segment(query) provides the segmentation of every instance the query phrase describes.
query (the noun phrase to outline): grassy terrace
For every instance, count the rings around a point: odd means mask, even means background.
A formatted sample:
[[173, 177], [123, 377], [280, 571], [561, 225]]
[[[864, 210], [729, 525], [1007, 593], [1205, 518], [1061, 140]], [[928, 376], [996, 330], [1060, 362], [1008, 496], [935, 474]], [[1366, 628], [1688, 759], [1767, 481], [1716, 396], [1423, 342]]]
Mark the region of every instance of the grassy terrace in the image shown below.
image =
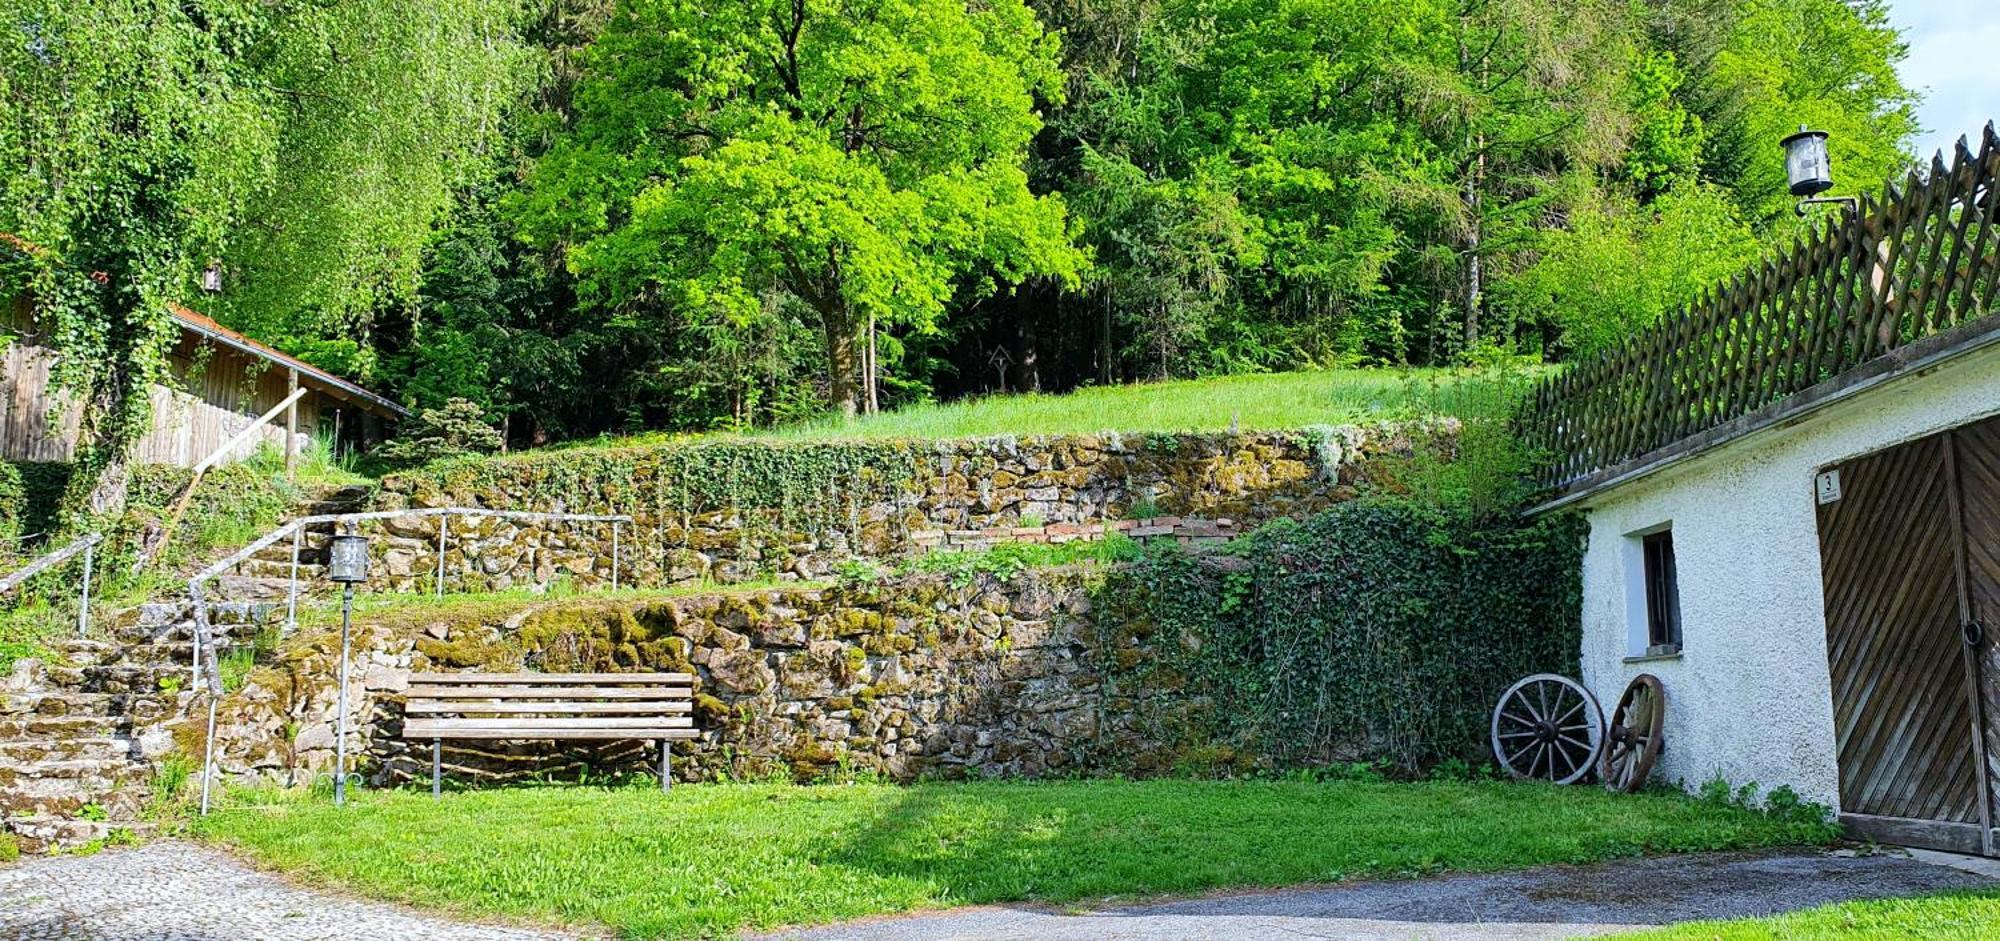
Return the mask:
[[733, 784], [683, 786], [666, 797], [646, 786], [610, 789], [559, 786], [462, 792], [438, 802], [416, 791], [367, 792], [340, 813], [324, 799], [249, 793], [197, 826], [201, 836], [238, 847], [265, 864], [365, 894], [470, 914], [607, 927], [636, 938], [712, 937], [744, 928], [833, 921], [873, 914], [985, 902], [1074, 900], [1527, 866], [1634, 855], [1825, 841], [1829, 828], [1663, 795], [1615, 797], [1596, 789], [1502, 783], [1087, 781], [926, 784], [917, 786]]
[[[939, 439], [1009, 435], [1094, 434], [1104, 432], [1189, 432], [1226, 430], [1233, 422], [1244, 431], [1277, 431], [1399, 417], [1428, 409], [1456, 415], [1466, 371], [1380, 368], [1307, 371], [1087, 388], [1063, 395], [1001, 395], [909, 407], [850, 421], [830, 419], [752, 433], [757, 438], [800, 440], [891, 438]], [[665, 436], [608, 439], [591, 444], [623, 445], [645, 443]]]

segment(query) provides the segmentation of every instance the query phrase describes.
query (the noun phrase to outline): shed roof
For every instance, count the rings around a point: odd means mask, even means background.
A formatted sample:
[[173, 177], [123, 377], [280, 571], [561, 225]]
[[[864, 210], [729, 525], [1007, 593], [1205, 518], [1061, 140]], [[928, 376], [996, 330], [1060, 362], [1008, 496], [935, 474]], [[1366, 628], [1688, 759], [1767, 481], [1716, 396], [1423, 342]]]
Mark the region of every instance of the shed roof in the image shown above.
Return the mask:
[[[170, 303], [170, 311], [179, 326], [199, 339], [219, 344], [297, 372], [302, 385], [340, 400], [354, 403], [366, 411], [392, 418], [405, 418], [410, 413], [404, 407], [351, 381], [283, 353], [265, 344], [223, 326], [211, 318], [179, 303]], [[41, 246], [10, 233], [0, 231], [0, 241], [24, 253], [38, 254], [44, 251]]]

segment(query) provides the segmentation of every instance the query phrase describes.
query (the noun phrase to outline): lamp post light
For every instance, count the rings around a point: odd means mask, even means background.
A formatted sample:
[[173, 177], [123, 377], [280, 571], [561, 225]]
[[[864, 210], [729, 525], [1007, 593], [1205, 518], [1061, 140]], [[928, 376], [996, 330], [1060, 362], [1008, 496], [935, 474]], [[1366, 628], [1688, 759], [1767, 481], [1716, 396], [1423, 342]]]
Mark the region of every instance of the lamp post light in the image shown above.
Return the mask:
[[1795, 210], [1802, 217], [1807, 213], [1807, 206], [1815, 204], [1837, 204], [1845, 206], [1850, 214], [1858, 214], [1859, 202], [1853, 197], [1821, 197], [1817, 195], [1834, 187], [1827, 145], [1829, 135], [1823, 131], [1813, 130], [1802, 124], [1798, 131], [1780, 141], [1785, 153], [1785, 164], [1790, 194], [1800, 198]]
[[336, 768], [334, 775], [335, 806], [344, 806], [346, 782], [345, 752], [348, 733], [348, 690], [349, 682], [351, 614], [355, 585], [366, 581], [368, 572], [368, 539], [351, 531], [333, 536], [330, 540], [327, 577], [343, 586], [340, 671], [337, 710]]

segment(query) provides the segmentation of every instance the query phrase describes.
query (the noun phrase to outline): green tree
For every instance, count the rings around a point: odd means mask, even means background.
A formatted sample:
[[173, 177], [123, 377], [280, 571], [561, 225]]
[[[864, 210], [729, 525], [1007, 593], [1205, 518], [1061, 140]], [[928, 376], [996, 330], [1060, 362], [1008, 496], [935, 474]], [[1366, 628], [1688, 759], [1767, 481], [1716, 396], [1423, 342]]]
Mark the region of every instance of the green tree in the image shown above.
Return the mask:
[[165, 355], [174, 337], [169, 305], [197, 295], [198, 274], [213, 261], [222, 264], [230, 291], [216, 302], [238, 324], [316, 336], [284, 318], [305, 310], [348, 321], [388, 297], [412, 299], [423, 245], [449, 207], [466, 168], [484, 166], [478, 151], [517, 92], [518, 54], [508, 0], [363, 0], [334, 4], [252, 2], [248, 0], [108, 0], [93, 2], [0, 1], [0, 226], [33, 247], [8, 266], [11, 286], [31, 291], [59, 358], [54, 383], [82, 400], [84, 433], [71, 506], [104, 511], [122, 502], [130, 446], [148, 425], [150, 385], [169, 380]]
[[1023, 165], [1026, 144], [1041, 125], [1036, 100], [1061, 100], [1054, 40], [1018, 0], [969, 5], [951, 0], [767, 0], [720, 5], [683, 0], [643, 0], [620, 8], [587, 57], [573, 132], [540, 160], [512, 209], [535, 244], [565, 247], [584, 302], [616, 317], [636, 317], [676, 333], [725, 338], [782, 332], [781, 324], [805, 313], [821, 336], [830, 404], [847, 415], [873, 402], [877, 330], [932, 331], [953, 305], [1040, 276], [1074, 284], [1086, 261], [1071, 243], [1062, 199], [1030, 193]]

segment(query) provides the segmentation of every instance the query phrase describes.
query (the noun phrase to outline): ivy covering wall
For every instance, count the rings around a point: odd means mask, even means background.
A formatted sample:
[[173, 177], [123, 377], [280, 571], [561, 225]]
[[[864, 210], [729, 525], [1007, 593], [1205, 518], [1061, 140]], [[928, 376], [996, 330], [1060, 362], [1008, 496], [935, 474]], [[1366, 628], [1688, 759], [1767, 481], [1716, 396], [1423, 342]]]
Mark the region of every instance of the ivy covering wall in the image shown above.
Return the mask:
[[1499, 694], [1518, 677], [1537, 672], [1576, 673], [1580, 648], [1581, 558], [1586, 531], [1579, 517], [1476, 519], [1403, 501], [1347, 504], [1301, 522], [1269, 525], [1223, 553], [1158, 552], [1117, 572], [1105, 586], [1096, 612], [1111, 698], [1134, 704], [1133, 741], [1174, 743], [1173, 762], [1197, 766], [1315, 766], [1338, 761], [1380, 761], [1412, 772], [1450, 758], [1477, 760], [1485, 756], [1487, 715]]

